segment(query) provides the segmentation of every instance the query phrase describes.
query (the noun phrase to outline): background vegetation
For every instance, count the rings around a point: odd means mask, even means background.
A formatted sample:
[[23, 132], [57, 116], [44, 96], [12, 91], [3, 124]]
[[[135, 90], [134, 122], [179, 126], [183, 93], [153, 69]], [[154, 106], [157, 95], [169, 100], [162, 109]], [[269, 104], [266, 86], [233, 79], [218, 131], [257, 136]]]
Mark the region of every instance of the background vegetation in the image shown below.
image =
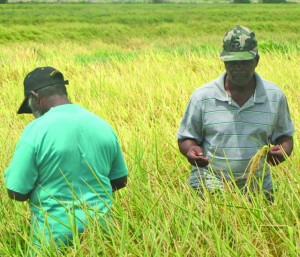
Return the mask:
[[158, 4], [192, 4], [215, 3], [300, 3], [300, 0], [0, 0], [0, 4], [3, 3], [59, 3], [76, 3], [83, 4], [81, 3], [90, 4], [122, 4], [126, 3], [137, 4], [147, 4], [151, 3]]
[[[299, 256], [299, 207], [300, 180], [298, 174], [300, 164], [299, 137], [299, 66], [300, 60], [299, 5], [87, 5], [59, 5], [9, 4], [0, 6], [0, 89], [0, 120], [0, 168], [4, 172], [10, 161], [16, 143], [23, 129], [33, 118], [29, 115], [15, 115], [23, 97], [23, 80], [25, 75], [37, 66], [51, 65], [61, 70], [70, 82], [69, 93], [72, 101], [82, 105], [110, 122], [118, 133], [130, 172], [128, 188], [116, 193], [113, 214], [114, 231], [105, 236], [96, 222], [86, 229], [82, 241], [76, 240], [74, 248], [67, 249], [66, 256]], [[269, 206], [260, 195], [251, 202], [237, 192], [201, 199], [191, 191], [187, 184], [190, 166], [177, 150], [176, 132], [186, 105], [193, 90], [218, 76], [225, 69], [219, 57], [225, 32], [237, 24], [247, 26], [255, 31], [258, 39], [261, 58], [257, 71], [265, 78], [278, 84], [286, 93], [296, 130], [294, 152], [290, 159], [272, 171], [278, 190], [275, 204]], [[0, 181], [0, 208], [2, 216], [0, 220], [0, 256], [24, 256], [26, 249], [30, 244], [28, 240], [29, 216], [27, 203], [15, 203], [8, 199], [2, 175]], [[40, 256], [56, 256], [55, 249], [42, 249]]]

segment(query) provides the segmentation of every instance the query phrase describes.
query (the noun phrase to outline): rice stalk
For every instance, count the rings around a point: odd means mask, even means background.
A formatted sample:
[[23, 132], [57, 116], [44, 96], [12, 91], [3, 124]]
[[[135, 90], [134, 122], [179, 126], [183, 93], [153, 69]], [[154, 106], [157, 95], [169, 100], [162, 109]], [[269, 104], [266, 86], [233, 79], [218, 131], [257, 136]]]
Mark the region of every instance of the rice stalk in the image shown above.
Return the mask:
[[261, 163], [261, 159], [264, 158], [270, 149], [270, 146], [266, 145], [265, 145], [260, 149], [258, 150], [256, 154], [252, 157], [250, 161], [250, 165], [248, 175], [246, 180], [245, 187], [248, 188], [250, 187], [253, 176], [255, 176], [255, 174], [259, 168], [259, 164]]

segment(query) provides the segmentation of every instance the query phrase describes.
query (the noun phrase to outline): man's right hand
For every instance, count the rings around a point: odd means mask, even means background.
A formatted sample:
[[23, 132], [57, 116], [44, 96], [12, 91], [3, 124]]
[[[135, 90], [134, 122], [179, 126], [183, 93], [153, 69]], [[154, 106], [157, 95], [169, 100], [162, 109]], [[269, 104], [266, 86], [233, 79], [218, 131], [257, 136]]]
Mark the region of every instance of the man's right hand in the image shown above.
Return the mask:
[[209, 163], [209, 159], [203, 154], [202, 149], [201, 147], [197, 146], [193, 146], [191, 147], [190, 147], [186, 155], [187, 158], [190, 163], [194, 166], [200, 167], [204, 167], [208, 165]]

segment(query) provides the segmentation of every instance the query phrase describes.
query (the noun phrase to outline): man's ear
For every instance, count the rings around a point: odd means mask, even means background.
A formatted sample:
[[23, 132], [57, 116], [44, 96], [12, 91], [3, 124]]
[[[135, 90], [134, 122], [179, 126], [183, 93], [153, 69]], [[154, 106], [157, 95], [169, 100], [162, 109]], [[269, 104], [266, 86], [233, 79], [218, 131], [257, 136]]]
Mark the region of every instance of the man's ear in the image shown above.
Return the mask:
[[256, 57], [255, 56], [256, 62], [256, 67], [258, 65], [260, 57], [258, 53]]
[[41, 103], [40, 102], [40, 98], [39, 94], [33, 91], [30, 92], [30, 93], [34, 99], [35, 99], [37, 104]]

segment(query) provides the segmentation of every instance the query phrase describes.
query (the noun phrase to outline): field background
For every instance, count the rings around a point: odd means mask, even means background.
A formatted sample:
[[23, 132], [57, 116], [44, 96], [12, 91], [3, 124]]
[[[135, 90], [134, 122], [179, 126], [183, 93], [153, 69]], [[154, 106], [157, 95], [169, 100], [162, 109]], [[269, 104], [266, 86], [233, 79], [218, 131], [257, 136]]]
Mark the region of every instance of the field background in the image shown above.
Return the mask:
[[[150, 4], [154, 3], [173, 4], [204, 4], [219, 3], [217, 4], [224, 3], [233, 3], [233, 0], [8, 0], [8, 3], [62, 3], [75, 3], [84, 4], [82, 3], [89, 4], [129, 4], [127, 3], [134, 4]], [[286, 0], [286, 3], [300, 3], [300, 0]], [[262, 3], [262, 0], [250, 0], [250, 2], [255, 4], [258, 3]], [[272, 0], [275, 1], [277, 0]]]
[[[15, 145], [23, 129], [33, 118], [29, 115], [15, 115], [23, 97], [23, 80], [25, 75], [37, 66], [53, 66], [61, 70], [70, 83], [68, 90], [72, 102], [80, 104], [108, 121], [118, 133], [130, 172], [128, 187], [115, 194], [116, 202], [113, 210], [115, 230], [105, 239], [97, 225], [87, 228], [82, 241], [76, 242], [75, 247], [67, 250], [66, 256], [300, 256], [299, 194], [300, 190], [298, 173], [300, 166], [299, 136], [300, 62], [300, 6], [295, 4], [281, 5], [219, 5], [215, 4], [187, 5], [120, 4], [108, 5], [73, 4], [63, 5], [6, 4], [0, 6], [0, 104], [0, 167], [3, 174], [13, 154]], [[257, 70], [263, 77], [278, 84], [286, 93], [295, 125], [295, 149], [290, 159], [271, 171], [279, 190], [274, 205], [267, 205], [261, 196], [250, 202], [236, 192], [201, 200], [187, 187], [190, 166], [177, 149], [176, 133], [182, 115], [191, 94], [196, 88], [218, 76], [225, 69], [219, 58], [225, 31], [238, 24], [249, 27], [256, 32], [261, 58]], [[14, 203], [8, 199], [2, 175], [0, 181], [0, 208], [2, 216], [0, 220], [0, 256], [24, 256], [28, 240], [28, 227], [29, 215], [27, 203]], [[43, 249], [39, 256], [57, 256], [52, 250]]]

